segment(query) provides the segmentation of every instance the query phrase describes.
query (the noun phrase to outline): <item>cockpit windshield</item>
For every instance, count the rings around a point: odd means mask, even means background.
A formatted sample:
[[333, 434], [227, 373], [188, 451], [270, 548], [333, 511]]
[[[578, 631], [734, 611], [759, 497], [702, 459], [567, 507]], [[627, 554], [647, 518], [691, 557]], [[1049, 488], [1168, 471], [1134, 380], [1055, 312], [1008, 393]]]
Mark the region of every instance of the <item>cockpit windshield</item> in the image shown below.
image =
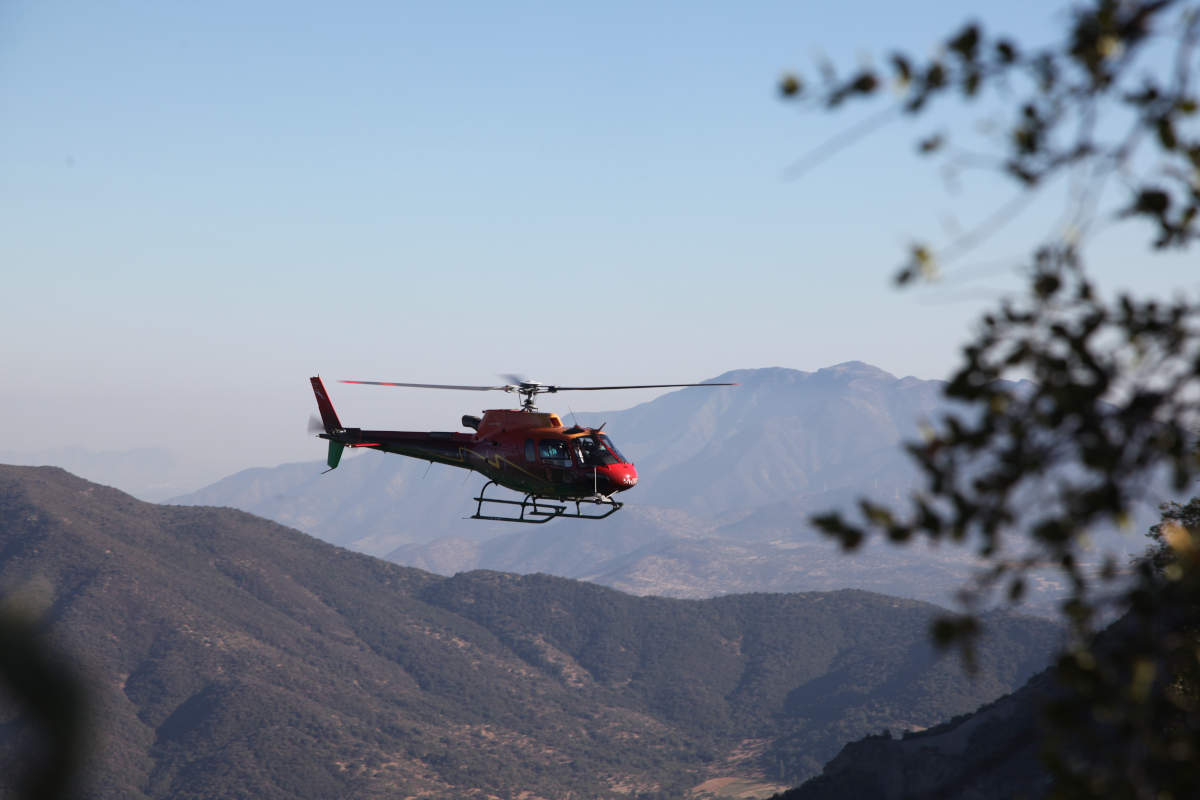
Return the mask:
[[605, 466], [624, 462], [624, 460], [612, 444], [608, 437], [602, 434], [578, 436], [573, 441], [576, 448], [577, 457], [584, 466]]
[[597, 433], [596, 436], [604, 447], [621, 463], [625, 463], [626, 460], [607, 436], [601, 433]]

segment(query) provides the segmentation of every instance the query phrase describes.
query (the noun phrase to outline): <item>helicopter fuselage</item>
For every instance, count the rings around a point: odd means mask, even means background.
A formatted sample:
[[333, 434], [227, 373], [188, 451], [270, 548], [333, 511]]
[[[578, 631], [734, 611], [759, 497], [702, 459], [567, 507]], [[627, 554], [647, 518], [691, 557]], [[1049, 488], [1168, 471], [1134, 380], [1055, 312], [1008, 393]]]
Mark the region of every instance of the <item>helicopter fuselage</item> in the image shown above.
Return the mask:
[[484, 411], [482, 418], [464, 417], [463, 424], [477, 428], [474, 433], [375, 430], [342, 427], [318, 377], [312, 380], [326, 431], [317, 435], [330, 442], [329, 468], [336, 467], [344, 447], [367, 448], [477, 471], [501, 486], [530, 495], [552, 498], [576, 499], [610, 495], [632, 488], [638, 481], [634, 465], [626, 461], [607, 436], [595, 428], [565, 427], [557, 414], [515, 409], [495, 409]]

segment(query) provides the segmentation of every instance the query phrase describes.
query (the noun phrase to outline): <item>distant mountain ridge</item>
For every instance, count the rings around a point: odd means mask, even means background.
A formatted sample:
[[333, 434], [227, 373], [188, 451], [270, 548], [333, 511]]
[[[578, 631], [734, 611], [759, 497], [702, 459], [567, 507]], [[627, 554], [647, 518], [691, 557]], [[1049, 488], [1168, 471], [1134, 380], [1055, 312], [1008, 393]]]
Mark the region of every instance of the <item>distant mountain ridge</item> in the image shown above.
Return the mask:
[[[447, 578], [348, 552], [248, 514], [227, 509], [151, 505], [53, 468], [0, 467], [0, 596], [19, 590], [41, 596], [49, 639], [89, 668], [100, 739], [89, 772], [92, 796], [141, 798], [234, 796], [279, 797], [508, 796], [677, 798], [707, 780], [729, 775], [778, 787], [813, 773], [841, 744], [871, 730], [929, 726], [1010, 690], [1043, 664], [1059, 639], [1057, 628], [1037, 619], [1006, 617], [980, 651], [985, 670], [970, 681], [952, 660], [935, 658], [925, 635], [934, 606], [863, 592], [743, 596], [697, 601], [639, 598], [567, 579], [480, 571]], [[0, 762], [21, 763], [22, 731], [13, 710], [0, 705]]]
[[810, 372], [775, 367], [727, 372], [711, 380], [738, 382], [738, 388], [727, 391], [679, 391], [625, 411], [601, 415], [579, 415], [588, 424], [606, 419], [625, 452], [637, 465], [646, 485], [638, 487], [640, 503], [683, 509], [719, 517], [802, 496], [819, 495], [858, 483], [860, 475], [884, 472], [896, 461], [896, 444], [917, 432], [919, 422], [944, 406], [941, 381], [900, 379], [874, 366], [854, 361]]

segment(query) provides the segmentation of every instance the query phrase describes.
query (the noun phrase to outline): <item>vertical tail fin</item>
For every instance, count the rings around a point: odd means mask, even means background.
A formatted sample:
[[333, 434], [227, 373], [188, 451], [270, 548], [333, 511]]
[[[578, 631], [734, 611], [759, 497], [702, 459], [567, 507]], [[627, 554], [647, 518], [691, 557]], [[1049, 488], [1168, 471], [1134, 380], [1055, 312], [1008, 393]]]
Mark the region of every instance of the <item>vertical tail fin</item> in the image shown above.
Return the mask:
[[330, 440], [329, 445], [327, 463], [329, 470], [335, 469], [339, 463], [345, 446], [343, 443]]
[[344, 430], [339, 420], [322, 382], [318, 376], [310, 379], [316, 398], [321, 417], [327, 434], [333, 434]]
[[342, 441], [336, 441], [332, 437], [345, 432], [339, 420], [322, 382], [319, 377], [311, 377], [311, 382], [326, 433], [324, 438], [330, 438], [327, 460], [329, 470], [335, 469], [339, 464], [345, 445]]

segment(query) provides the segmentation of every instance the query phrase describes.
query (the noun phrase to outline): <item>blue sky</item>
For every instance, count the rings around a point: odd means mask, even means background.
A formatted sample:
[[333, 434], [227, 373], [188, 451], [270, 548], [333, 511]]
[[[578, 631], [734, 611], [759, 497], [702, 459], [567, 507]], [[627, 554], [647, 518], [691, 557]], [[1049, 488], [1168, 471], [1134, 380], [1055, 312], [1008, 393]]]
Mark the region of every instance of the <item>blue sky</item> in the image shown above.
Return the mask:
[[[0, 247], [8, 303], [0, 327], [4, 450], [168, 448], [182, 461], [177, 480], [197, 486], [245, 467], [321, 457], [320, 446], [302, 434], [312, 403], [307, 376], [488, 384], [507, 371], [562, 384], [696, 381], [736, 368], [778, 365], [808, 370], [856, 358], [899, 374], [944, 378], [981, 302], [1013, 284], [1010, 266], [1045, 220], [1021, 220], [963, 265], [958, 278], [920, 291], [897, 292], [889, 281], [907, 243], [917, 237], [938, 241], [1007, 197], [1007, 187], [984, 176], [950, 192], [935, 167], [914, 157], [912, 142], [933, 125], [897, 122], [795, 180], [784, 179], [789, 163], [860, 118], [800, 112], [776, 97], [777, 78], [787, 69], [810, 70], [818, 53], [848, 67], [901, 46], [920, 54], [970, 16], [1026, 37], [1044, 38], [1057, 14], [1036, 1], [1006, 4], [909, 2], [507, 4], [135, 2], [109, 4], [10, 0], [0, 6]], [[479, 405], [479, 396], [342, 386], [331, 390], [346, 422], [376, 427], [443, 430]], [[594, 394], [568, 399], [575, 410], [621, 408], [647, 397]], [[1122, 271], [1143, 252], [1139, 243], [1110, 248]], [[1182, 268], [1154, 278], [1162, 287], [1181, 281]]]

